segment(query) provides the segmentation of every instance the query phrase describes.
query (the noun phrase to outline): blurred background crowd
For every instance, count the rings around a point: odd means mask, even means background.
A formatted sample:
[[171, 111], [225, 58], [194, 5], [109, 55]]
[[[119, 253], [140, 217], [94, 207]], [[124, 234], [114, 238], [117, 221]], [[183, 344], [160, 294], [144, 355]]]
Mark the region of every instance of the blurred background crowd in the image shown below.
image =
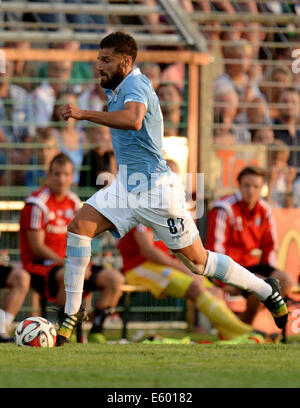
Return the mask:
[[[299, 105], [300, 65], [297, 61], [298, 56], [300, 7], [297, 1], [202, 1], [180, 0], [176, 5], [182, 8], [205, 45], [205, 50], [214, 60], [210, 65], [209, 90], [207, 109], [210, 116], [211, 141], [216, 145], [223, 146], [258, 144], [267, 146], [268, 188], [265, 193], [274, 207], [300, 207], [300, 154]], [[57, 109], [61, 104], [68, 103], [76, 104], [83, 109], [103, 109], [106, 103], [104, 92], [97, 84], [97, 73], [93, 62], [67, 60], [43, 62], [26, 60], [6, 61], [6, 72], [1, 74], [0, 95], [0, 149], [0, 185], [36, 187], [42, 184], [45, 178], [45, 168], [57, 150], [68, 154], [76, 166], [75, 186], [95, 186], [95, 180], [92, 175], [104, 171], [116, 172], [110, 139], [109, 130], [102, 127], [92, 128], [87, 124], [74, 121], [62, 122]], [[168, 14], [160, 12], [165, 5], [154, 0], [120, 1], [66, 0], [60, 4], [72, 7], [82, 7], [82, 11], [91, 6], [98, 12], [94, 15], [86, 13], [74, 14], [74, 8], [51, 12], [51, 6], [58, 5], [53, 1], [41, 1], [37, 4], [47, 3], [47, 12], [25, 10], [25, 4], [38, 3], [32, 0], [19, 2], [19, 7], [10, 8], [11, 1], [2, 1], [1, 25], [3, 37], [9, 39], [1, 43], [2, 49], [13, 48], [19, 53], [37, 48], [55, 49], [70, 51], [97, 49], [97, 45], [104, 34], [115, 29], [132, 27], [132, 33], [150, 40], [140, 41], [140, 49], [145, 51], [162, 50], [171, 50], [179, 52], [190, 49], [189, 44], [164, 42], [159, 39], [165, 33], [174, 34], [178, 29]], [[160, 99], [165, 122], [165, 136], [187, 137], [187, 113], [188, 95], [187, 66], [182, 62], [164, 63], [152, 62], [150, 57], [148, 61], [138, 64], [151, 81]], [[129, 11], [141, 5], [153, 11], [138, 16], [126, 11], [120, 15], [98, 14], [108, 5], [128, 7]], [[45, 41], [45, 34], [56, 34], [57, 41]], [[23, 32], [38, 35], [31, 41], [24, 39]], [[93, 36], [87, 37], [75, 37], [83, 34]], [[37, 143], [40, 148], [35, 149], [32, 143]]]
[[[150, 80], [160, 100], [165, 127], [166, 158], [174, 160], [182, 172], [194, 170], [205, 173], [205, 195], [208, 201], [236, 190], [236, 175], [245, 166], [254, 164], [267, 169], [267, 179], [263, 194], [273, 208], [300, 208], [300, 5], [298, 0], [271, 1], [142, 0], [38, 0], [1, 1], [0, 5], [0, 40], [1, 56], [14, 52], [15, 56], [0, 60], [0, 193], [2, 200], [21, 200], [46, 182], [48, 164], [58, 152], [66, 153], [74, 163], [75, 173], [73, 188], [83, 201], [96, 189], [96, 177], [103, 172], [116, 174], [117, 170], [108, 128], [74, 120], [62, 121], [58, 107], [67, 103], [78, 105], [82, 109], [105, 110], [106, 98], [103, 90], [98, 84], [96, 62], [98, 43], [109, 32], [120, 30], [132, 34], [137, 40], [142, 56], [136, 64]], [[184, 60], [183, 55], [192, 51], [207, 56], [205, 62], [197, 64], [197, 81], [192, 83], [194, 58]], [[9, 238], [5, 243], [11, 254], [17, 254], [17, 247]], [[31, 58], [33, 51], [43, 51], [42, 58]], [[56, 51], [63, 52], [64, 58], [52, 58]], [[7, 221], [8, 213], [1, 212], [0, 219]], [[2, 241], [9, 229], [2, 227]], [[196, 101], [190, 98], [196, 86]], [[193, 141], [189, 138], [194, 128]], [[79, 56], [70, 60], [69, 55]]]

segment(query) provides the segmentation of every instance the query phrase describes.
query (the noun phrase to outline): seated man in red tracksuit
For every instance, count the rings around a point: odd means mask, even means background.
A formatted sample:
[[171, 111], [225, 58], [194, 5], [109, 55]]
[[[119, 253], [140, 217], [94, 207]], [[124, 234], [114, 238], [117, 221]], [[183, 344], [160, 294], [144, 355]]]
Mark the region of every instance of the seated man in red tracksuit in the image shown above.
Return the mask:
[[[282, 297], [287, 295], [292, 285], [292, 281], [288, 274], [283, 271], [279, 271], [276, 267], [277, 257], [277, 239], [275, 225], [270, 208], [266, 201], [261, 198], [261, 192], [265, 181], [266, 175], [264, 170], [256, 167], [246, 167], [239, 173], [238, 178], [239, 188], [236, 193], [225, 197], [213, 203], [213, 206], [208, 215], [208, 222], [206, 244], [207, 249], [228, 255], [235, 261], [250, 271], [262, 277], [267, 277], [271, 276], [279, 280], [282, 290]], [[245, 322], [249, 324], [252, 323], [260, 305], [258, 300], [254, 295], [250, 294], [247, 298], [247, 309], [241, 318]]]
[[[58, 306], [63, 307], [65, 300], [64, 269], [64, 261], [67, 244], [67, 226], [80, 206], [80, 199], [76, 194], [70, 191], [74, 174], [74, 166], [70, 158], [61, 152], [52, 159], [49, 168], [46, 185], [26, 198], [25, 205], [20, 214], [20, 250], [23, 267], [30, 275], [32, 288], [52, 302], [56, 302]], [[104, 319], [117, 304], [122, 294], [121, 287], [124, 280], [123, 276], [119, 270], [102, 266], [91, 265], [85, 270], [84, 296], [95, 291], [101, 291], [101, 295], [95, 302], [93, 326], [88, 335], [89, 342], [102, 343], [105, 339], [102, 333]], [[81, 291], [77, 296], [82, 296]]]

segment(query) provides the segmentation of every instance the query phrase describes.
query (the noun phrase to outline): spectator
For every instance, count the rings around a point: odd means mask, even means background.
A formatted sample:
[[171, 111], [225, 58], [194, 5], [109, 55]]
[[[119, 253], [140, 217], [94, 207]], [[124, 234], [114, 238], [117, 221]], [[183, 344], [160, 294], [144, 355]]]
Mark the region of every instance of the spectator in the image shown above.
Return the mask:
[[[73, 91], [79, 94], [84, 90], [84, 84], [92, 79], [93, 75], [92, 69], [88, 63], [79, 61], [74, 61], [72, 65], [72, 69], [69, 81], [72, 85]], [[70, 51], [71, 52], [76, 52], [80, 47], [80, 43], [77, 41], [66, 41], [64, 42], [58, 42], [51, 44], [50, 48], [53, 49]], [[44, 79], [48, 78], [49, 63], [44, 64], [40, 67], [39, 76], [40, 78]]]
[[236, 22], [228, 25], [229, 29], [222, 31], [220, 37], [222, 41], [232, 41], [239, 42], [242, 38], [242, 30], [244, 26], [244, 24], [240, 22]]
[[291, 147], [291, 150], [288, 162], [289, 165], [297, 168], [297, 174], [300, 174], [300, 151], [292, 151], [292, 147], [295, 146], [295, 147], [300, 146], [300, 131], [297, 127], [297, 121], [299, 113], [300, 105], [300, 97], [298, 91], [292, 88], [287, 88], [282, 91], [279, 96], [278, 102], [282, 106], [279, 110], [278, 117], [279, 118], [274, 121], [274, 125], [279, 125], [284, 126], [284, 129], [275, 129], [274, 132], [275, 139], [281, 140]]
[[183, 92], [185, 83], [185, 64], [180, 62], [175, 63], [171, 64], [164, 68], [161, 74], [161, 83], [168, 82], [173, 83], [179, 88], [181, 92]]
[[161, 70], [159, 64], [152, 62], [146, 62], [139, 65], [140, 69], [142, 73], [148, 77], [154, 90], [157, 90], [158, 87], [162, 78], [161, 77]]
[[114, 156], [113, 151], [111, 140], [110, 132], [108, 127], [101, 126], [91, 127], [91, 132], [90, 143], [96, 146], [93, 149], [89, 150], [84, 157], [82, 165], [85, 166], [89, 165], [91, 169], [87, 170], [82, 170], [80, 173], [80, 177], [79, 186], [84, 187], [91, 187], [102, 188], [97, 181], [98, 175], [102, 173], [109, 173], [115, 176], [117, 168]]
[[280, 140], [274, 140], [274, 142], [268, 146], [270, 150], [268, 160], [268, 166], [270, 170], [269, 183], [269, 189], [268, 200], [273, 208], [275, 207], [284, 208], [289, 208], [293, 207], [293, 201], [292, 197], [293, 187], [293, 183], [296, 176], [296, 169], [288, 165], [288, 161], [290, 153], [287, 145]]
[[181, 126], [181, 113], [182, 95], [179, 89], [176, 85], [172, 84], [161, 84], [157, 89], [157, 94], [159, 98], [161, 106], [162, 113], [164, 118], [165, 128], [164, 136], [178, 136], [182, 135]]
[[[254, 167], [246, 167], [239, 174], [237, 179], [239, 184], [239, 188], [237, 192], [214, 202], [211, 210], [208, 215], [208, 223], [206, 243], [207, 249], [228, 255], [251, 272], [266, 277], [270, 276], [279, 279], [282, 290], [282, 296], [286, 296], [291, 288], [292, 282], [290, 278], [285, 272], [277, 270], [276, 266], [277, 258], [277, 239], [274, 221], [272, 217], [271, 210], [267, 203], [261, 197], [261, 192], [265, 181], [266, 175], [265, 170]], [[247, 308], [240, 318], [245, 322], [251, 325], [259, 307], [259, 300], [251, 293], [247, 298]], [[224, 289], [232, 292], [232, 288], [225, 286]]]
[[[46, 27], [46, 30], [52, 31], [58, 29], [59, 25], [65, 25], [74, 24], [79, 26], [75, 28], [75, 31], [87, 31], [79, 27], [81, 24], [90, 24], [94, 26], [97, 24], [103, 24], [107, 23], [107, 17], [99, 15], [89, 15], [85, 13], [75, 14], [65, 13], [67, 14], [59, 13], [24, 13], [23, 17], [23, 21], [52, 24], [52, 26]], [[102, 4], [103, 0], [98, 1], [94, 0], [83, 0], [79, 3], [90, 4]], [[70, 4], [75, 4], [79, 2], [76, 0], [63, 0], [63, 3]], [[28, 0], [34, 2], [41, 2], [48, 3], [50, 0]], [[95, 32], [95, 29], [90, 29], [89, 31]], [[53, 27], [53, 23], [55, 25], [57, 25]], [[42, 25], [44, 28], [44, 24]]]
[[274, 142], [274, 134], [273, 130], [269, 127], [263, 127], [258, 129], [257, 129], [252, 132], [252, 143], [256, 144], [260, 144], [267, 145]]
[[269, 115], [272, 121], [278, 117], [279, 112], [276, 105], [279, 101], [279, 96], [282, 90], [290, 85], [292, 80], [292, 76], [290, 70], [284, 66], [278, 66], [274, 67], [270, 67], [264, 72], [263, 79], [263, 83], [260, 87], [264, 98], [265, 98], [269, 108]]
[[[36, 150], [35, 150], [30, 162], [31, 165], [36, 164], [43, 166], [47, 169], [49, 167], [51, 160], [59, 153], [57, 141], [53, 130], [49, 128], [44, 129], [39, 129], [37, 132], [37, 138], [36, 142], [39, 144], [44, 144], [44, 147], [40, 147]], [[27, 170], [25, 177], [25, 185], [29, 187], [36, 187], [45, 185], [47, 174], [46, 170], [39, 169], [37, 170]]]
[[45, 81], [32, 92], [33, 102], [34, 106], [35, 120], [37, 127], [49, 127], [53, 112], [55, 102], [61, 93], [66, 90], [69, 79], [71, 75], [73, 63], [67, 60], [65, 61], [58, 61], [50, 62], [48, 66], [48, 75], [49, 81]]
[[14, 337], [10, 336], [11, 329], [12, 324], [24, 301], [30, 286], [30, 277], [28, 273], [19, 267], [9, 262], [9, 257], [3, 249], [0, 258], [0, 288], [5, 288], [6, 290], [4, 296], [2, 309], [0, 309], [0, 343], [14, 342]]
[[[37, 13], [25, 12], [23, 15], [22, 20], [26, 22], [34, 22], [50, 24], [62, 24], [64, 21], [63, 15], [60, 13]], [[46, 30], [52, 31], [57, 29], [54, 27], [47, 27]], [[41, 0], [41, 2], [48, 3], [48, 0]], [[39, 0], [28, 0], [31, 2], [36, 2]]]
[[265, 34], [263, 28], [260, 23], [254, 22], [252, 22], [245, 25], [241, 35], [244, 40], [248, 41], [250, 45], [251, 43], [252, 51], [252, 58], [254, 59], [258, 59], [259, 57], [259, 52], [262, 41], [265, 39]]
[[214, 84], [214, 90], [227, 85], [232, 87], [238, 94], [240, 103], [250, 102], [255, 97], [260, 96], [259, 90], [257, 86], [253, 81], [249, 83], [249, 78], [247, 74], [250, 67], [249, 62], [249, 55], [247, 55], [247, 46], [249, 46], [246, 42], [242, 42], [242, 43], [235, 46], [229, 47], [224, 47], [223, 54], [225, 61], [225, 73], [217, 78]]
[[9, 82], [13, 75], [14, 66], [12, 61], [6, 61], [6, 73], [0, 73], [1, 82], [0, 83], [0, 129], [3, 130], [5, 141], [15, 143], [29, 141], [32, 137], [34, 133], [33, 119], [32, 102], [30, 95], [22, 88]]
[[[28, 92], [32, 92], [34, 85], [30, 79], [38, 77], [38, 75], [36, 63], [30, 61], [22, 60], [17, 61], [13, 61], [12, 77], [15, 77], [14, 83], [24, 89]], [[29, 41], [25, 41], [19, 40], [21, 41], [14, 41], [5, 43], [3, 48], [10, 48], [19, 50], [22, 54], [23, 51], [31, 50], [31, 45]]]
[[195, 275], [179, 260], [171, 256], [167, 247], [162, 241], [154, 241], [152, 231], [148, 228], [140, 224], [124, 236], [119, 242], [119, 249], [123, 259], [123, 269], [127, 284], [142, 286], [150, 291], [155, 297], [170, 296], [177, 298], [183, 298], [191, 300], [199, 311], [205, 314], [221, 336], [230, 339], [248, 333], [252, 333], [252, 327], [241, 322], [236, 317], [226, 306], [224, 302], [214, 297], [205, 286], [207, 284], [211, 287], [206, 279]]
[[244, 122], [247, 126], [250, 132], [254, 130], [255, 129], [255, 125], [271, 125], [271, 120], [269, 116], [269, 110], [266, 102], [263, 98], [259, 97], [253, 99], [251, 103], [248, 106], [245, 111], [245, 115]]
[[59, 110], [61, 104], [68, 104], [77, 105], [77, 98], [76, 94], [69, 91], [65, 91], [58, 95], [58, 98], [54, 106], [52, 120], [54, 127], [53, 131], [57, 140], [58, 146], [60, 151], [67, 154], [73, 162], [75, 169], [74, 180], [74, 184], [78, 186], [80, 173], [80, 169], [83, 160], [85, 143], [86, 143], [84, 131], [80, 127], [76, 127], [76, 119], [71, 118], [67, 121], [62, 120]]
[[214, 132], [214, 139], [216, 143], [224, 143], [228, 144], [237, 143], [250, 143], [251, 139], [250, 134], [245, 127], [236, 125], [235, 120], [238, 110], [238, 96], [235, 90], [228, 84], [216, 89], [214, 95], [214, 124], [217, 125]]
[[[41, 189], [33, 193], [26, 199], [25, 204], [20, 216], [20, 249], [23, 266], [31, 275], [31, 287], [51, 302], [56, 302], [61, 308], [65, 302], [64, 270], [63, 266], [66, 248], [67, 226], [80, 206], [80, 199], [69, 190], [73, 182], [74, 170], [73, 164], [66, 154], [62, 153], [53, 158], [49, 167], [47, 185]], [[104, 319], [108, 313], [109, 308], [116, 306], [121, 295], [120, 286], [123, 282], [123, 277], [117, 269], [107, 269], [92, 267], [92, 271], [87, 267], [85, 278], [85, 295], [92, 291], [101, 291], [101, 295], [96, 302], [93, 326], [89, 335], [90, 341], [103, 342], [102, 327]]]
[[[9, 164], [28, 164], [30, 155], [29, 149], [15, 149], [7, 150], [1, 148], [1, 142], [6, 143], [23, 143], [30, 142], [34, 133], [32, 102], [30, 95], [22, 88], [10, 82], [13, 72], [13, 63], [10, 61], [6, 61], [6, 73], [0, 73], [0, 161], [3, 164], [8, 164], [8, 156], [9, 158]], [[23, 171], [10, 171], [10, 185], [23, 185], [24, 174]], [[0, 183], [3, 184], [7, 173], [0, 170]]]
[[[90, 32], [98, 34], [104, 31], [104, 28], [100, 26], [109, 23], [109, 17], [105, 15], [98, 15], [91, 14], [81, 13], [79, 14], [66, 14], [66, 18], [68, 23], [75, 24], [79, 25], [79, 27], [75, 28], [74, 31]], [[92, 4], [96, 5], [101, 8], [102, 6], [106, 4], [106, 0], [81, 0], [79, 2], [87, 5]], [[83, 43], [81, 48], [98, 49], [98, 45], [90, 44], [85, 44]], [[67, 3], [75, 4], [78, 3], [78, 0], [63, 0]], [[85, 28], [79, 28], [82, 23], [91, 27], [87, 29]]]
[[[6, 149], [0, 149], [0, 165], [5, 165], [7, 160], [6, 155]], [[0, 171], [0, 186], [5, 185], [5, 171], [1, 170]], [[6, 139], [4, 133], [2, 129], [0, 129], [0, 146], [1, 148], [1, 143], [5, 143], [6, 141]]]

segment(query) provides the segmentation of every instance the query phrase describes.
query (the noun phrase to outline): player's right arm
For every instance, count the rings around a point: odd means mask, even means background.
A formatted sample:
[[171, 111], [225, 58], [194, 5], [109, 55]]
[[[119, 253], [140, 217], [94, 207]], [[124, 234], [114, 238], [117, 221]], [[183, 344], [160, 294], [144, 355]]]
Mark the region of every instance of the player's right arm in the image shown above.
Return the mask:
[[106, 126], [112, 128], [128, 130], [135, 130], [137, 131], [141, 129], [144, 117], [146, 113], [146, 107], [144, 103], [131, 101], [124, 104], [124, 109], [116, 111], [109, 112], [86, 110], [80, 110], [77, 106], [71, 105], [65, 105], [61, 108], [60, 112], [64, 119], [64, 120], [68, 120], [70, 117], [79, 120], [86, 120]]

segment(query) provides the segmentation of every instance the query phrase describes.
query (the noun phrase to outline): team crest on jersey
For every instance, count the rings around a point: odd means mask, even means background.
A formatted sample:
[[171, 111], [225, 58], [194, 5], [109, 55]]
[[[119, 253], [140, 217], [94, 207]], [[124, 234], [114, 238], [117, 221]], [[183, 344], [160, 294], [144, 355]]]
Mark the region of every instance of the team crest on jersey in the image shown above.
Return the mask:
[[255, 217], [255, 218], [254, 222], [255, 226], [260, 226], [262, 222], [261, 218], [262, 217], [259, 216]]
[[119, 90], [115, 90], [117, 91], [114, 91], [113, 97], [113, 101], [116, 102], [117, 102], [118, 95], [120, 91]]
[[65, 217], [71, 219], [69, 218], [73, 218], [74, 212], [72, 209], [67, 209], [65, 212]]

